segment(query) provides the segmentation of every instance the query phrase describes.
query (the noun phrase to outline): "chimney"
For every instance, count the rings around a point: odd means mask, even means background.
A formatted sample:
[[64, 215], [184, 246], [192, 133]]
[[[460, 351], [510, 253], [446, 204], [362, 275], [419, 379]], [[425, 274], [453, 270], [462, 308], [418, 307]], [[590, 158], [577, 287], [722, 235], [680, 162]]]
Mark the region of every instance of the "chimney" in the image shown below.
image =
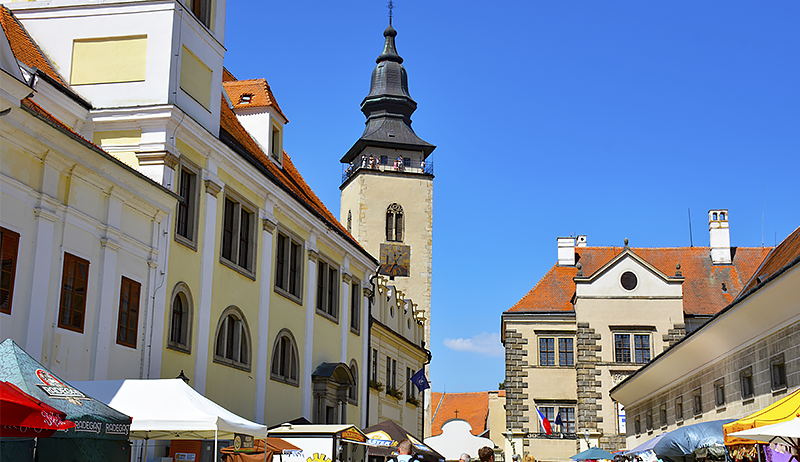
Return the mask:
[[558, 266], [575, 266], [575, 243], [576, 239], [573, 237], [557, 237], [558, 257]]
[[709, 210], [710, 253], [712, 264], [728, 265], [732, 263], [731, 255], [729, 226], [727, 209]]

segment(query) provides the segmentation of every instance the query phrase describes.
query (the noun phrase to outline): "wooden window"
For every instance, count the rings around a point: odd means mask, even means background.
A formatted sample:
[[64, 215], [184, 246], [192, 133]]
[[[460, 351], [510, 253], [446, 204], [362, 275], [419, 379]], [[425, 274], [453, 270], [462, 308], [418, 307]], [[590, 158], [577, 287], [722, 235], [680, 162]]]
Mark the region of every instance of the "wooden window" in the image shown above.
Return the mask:
[[62, 276], [61, 296], [60, 300], [58, 326], [62, 328], [78, 332], [83, 334], [89, 270], [89, 262], [81, 258], [65, 252]]
[[317, 283], [316, 306], [317, 311], [332, 320], [338, 323], [338, 315], [339, 299], [338, 295], [339, 287], [339, 272], [337, 268], [327, 262], [320, 259], [317, 265]]
[[634, 357], [635, 363], [640, 364], [646, 363], [650, 361], [650, 334], [634, 334]]
[[561, 424], [560, 431], [563, 435], [563, 433], [576, 434], [575, 407], [559, 407], [559, 414], [561, 418], [562, 423]]
[[555, 366], [555, 338], [539, 338], [539, 354], [540, 360], [539, 362], [540, 366]]
[[176, 240], [193, 248], [196, 246], [199, 193], [198, 170], [194, 167], [182, 162], [179, 170], [177, 191], [181, 199], [177, 204], [176, 221]]
[[354, 384], [348, 389], [348, 399], [349, 403], [354, 405], [358, 405], [358, 381], [359, 383], [358, 367], [356, 361], [352, 360], [349, 367], [354, 380]]
[[275, 286], [279, 293], [289, 295], [299, 303], [301, 301], [302, 279], [302, 270], [303, 266], [302, 253], [303, 246], [300, 241], [286, 234], [279, 233], [277, 237]]
[[387, 356], [386, 359], [386, 373], [385, 377], [386, 381], [386, 389], [390, 388], [392, 383], [391, 380], [391, 365], [392, 361], [391, 357]]
[[398, 203], [393, 203], [387, 208], [386, 215], [386, 240], [391, 241], [402, 242], [403, 240], [404, 215], [402, 207]]
[[187, 5], [199, 22], [203, 24], [206, 28], [211, 29], [211, 21], [213, 0], [188, 0]]
[[411, 380], [410, 380], [414, 372], [408, 367], [406, 369], [406, 399], [413, 398], [415, 395], [415, 386]]
[[250, 338], [248, 329], [243, 316], [237, 308], [233, 307], [229, 307], [222, 315], [218, 324], [215, 339], [215, 354], [214, 361], [249, 371], [250, 367]]
[[178, 283], [173, 291], [170, 319], [168, 347], [174, 349], [187, 353], [190, 353], [192, 317], [193, 313], [192, 300], [191, 294], [188, 287], [185, 283]]
[[748, 367], [740, 372], [741, 394], [742, 399], [748, 399], [754, 396], [753, 382], [752, 375], [752, 367]]
[[270, 149], [272, 158], [279, 164], [283, 163], [282, 162], [281, 133], [280, 129], [275, 125], [273, 125], [271, 130], [270, 137]]
[[123, 276], [121, 284], [118, 322], [117, 343], [132, 348], [136, 348], [137, 344], [138, 322], [141, 284]]
[[0, 312], [10, 314], [12, 307], [15, 277], [19, 243], [19, 234], [4, 228], [0, 228]]
[[559, 350], [559, 366], [574, 366], [573, 338], [558, 338]]
[[378, 353], [377, 349], [372, 349], [372, 357], [371, 368], [372, 376], [371, 380], [375, 382], [378, 382]]
[[[539, 406], [538, 408], [544, 416], [551, 424], [551, 430], [552, 428], [552, 424], [555, 418], [555, 407], [551, 406]], [[540, 433], [546, 433], [544, 428], [540, 428]]]
[[226, 195], [223, 216], [222, 250], [221, 254], [223, 262], [227, 262], [249, 273], [253, 272], [253, 262], [255, 258], [255, 213], [254, 208]]
[[352, 333], [358, 334], [360, 333], [361, 309], [360, 310], [361, 302], [361, 284], [359, 280], [351, 283], [350, 299], [351, 297], [350, 316], [350, 328]]
[[614, 342], [615, 362], [631, 362], [630, 341], [630, 334], [614, 334]]
[[298, 356], [296, 343], [292, 334], [288, 329], [284, 329], [277, 336], [273, 349], [271, 371], [271, 378], [274, 380], [297, 386], [298, 384]]

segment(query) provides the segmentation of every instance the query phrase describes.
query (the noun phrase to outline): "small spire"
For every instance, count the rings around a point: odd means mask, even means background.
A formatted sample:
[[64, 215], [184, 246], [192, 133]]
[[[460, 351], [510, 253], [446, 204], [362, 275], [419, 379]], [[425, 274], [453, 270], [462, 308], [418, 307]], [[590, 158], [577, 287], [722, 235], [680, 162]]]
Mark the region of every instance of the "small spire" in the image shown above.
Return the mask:
[[395, 38], [397, 33], [390, 24], [385, 30], [383, 34], [385, 38], [385, 42], [384, 49], [381, 55], [376, 59], [376, 63], [380, 63], [384, 61], [389, 61], [402, 64], [403, 60], [397, 52], [395, 44]]
[[389, 13], [389, 24], [391, 27], [392, 23], [392, 19], [393, 11], [392, 11], [394, 7], [393, 5], [393, 1], [391, 0], [389, 0], [387, 7], [388, 7]]

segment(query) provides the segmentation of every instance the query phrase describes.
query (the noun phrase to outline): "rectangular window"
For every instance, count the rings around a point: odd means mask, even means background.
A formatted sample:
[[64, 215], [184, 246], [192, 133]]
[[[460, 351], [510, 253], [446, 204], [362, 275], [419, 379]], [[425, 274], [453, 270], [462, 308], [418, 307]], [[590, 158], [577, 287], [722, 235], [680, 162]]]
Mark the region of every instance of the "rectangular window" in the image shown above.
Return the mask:
[[187, 0], [186, 5], [192, 12], [199, 22], [209, 29], [211, 29], [211, 18], [212, 14], [211, 7], [214, 1], [210, 0]]
[[[551, 406], [538, 406], [538, 409], [551, 424], [551, 430], [553, 424], [555, 420], [555, 407]], [[540, 428], [540, 433], [546, 433], [544, 428]]]
[[634, 359], [637, 364], [641, 364], [646, 363], [650, 361], [650, 335], [646, 334], [634, 334]]
[[555, 366], [555, 353], [554, 338], [539, 338], [540, 366]]
[[641, 424], [640, 417], [638, 416], [636, 416], [634, 420], [634, 426], [635, 434], [641, 434]]
[[61, 296], [60, 298], [58, 326], [62, 328], [82, 333], [84, 328], [84, 319], [87, 293], [89, 261], [65, 252], [62, 276]]
[[666, 403], [662, 403], [659, 409], [660, 423], [661, 427], [666, 427], [667, 425], [667, 407]]
[[278, 291], [291, 296], [297, 300], [295, 301], [301, 302], [302, 279], [302, 253], [303, 245], [297, 240], [287, 234], [279, 233], [277, 240], [275, 274], [275, 286]]
[[628, 363], [631, 362], [630, 339], [630, 334], [614, 334], [614, 340], [615, 362], [624, 362]]
[[4, 228], [0, 228], [0, 312], [10, 314], [12, 306], [17, 259], [20, 235], [14, 232]]
[[356, 334], [359, 334], [360, 330], [360, 320], [361, 287], [360, 282], [356, 281], [351, 284], [351, 291], [350, 295], [351, 301], [350, 324], [351, 331]]
[[339, 270], [332, 265], [320, 259], [317, 265], [317, 284], [316, 305], [317, 311], [338, 322], [338, 309], [339, 299], [338, 295], [339, 279]]
[[752, 375], [752, 367], [748, 367], [740, 372], [741, 392], [742, 399], [748, 399], [754, 396], [753, 382]]
[[380, 156], [380, 164], [385, 165], [389, 164], [388, 163], [388, 157], [384, 155], [382, 156]]
[[574, 366], [573, 338], [558, 338], [559, 350], [559, 366]]
[[774, 357], [770, 362], [771, 390], [778, 390], [785, 389], [787, 386], [785, 365], [783, 352], [779, 355]]
[[715, 404], [717, 407], [725, 405], [726, 401], [725, 397], [724, 380], [720, 379], [715, 382], [714, 385]]
[[378, 381], [378, 353], [377, 349], [372, 349], [372, 361], [371, 368], [372, 376], [372, 380], [376, 382]]
[[702, 398], [701, 389], [699, 388], [694, 391], [693, 395], [693, 399], [694, 415], [698, 416], [702, 414]]
[[413, 394], [415, 386], [413, 384], [410, 379], [412, 376], [412, 372], [410, 368], [406, 368], [406, 397], [407, 399], [413, 397]]
[[198, 196], [199, 192], [198, 187], [198, 172], [182, 162], [178, 178], [177, 192], [181, 198], [177, 205], [176, 222], [176, 235], [187, 240], [187, 244], [194, 246], [196, 241], [197, 231], [197, 216]]
[[121, 284], [118, 322], [117, 343], [123, 345], [136, 349], [137, 341], [139, 305], [141, 284], [123, 276]]
[[226, 195], [224, 202], [221, 255], [223, 262], [227, 262], [249, 273], [253, 272], [255, 253], [254, 239], [256, 234], [255, 227], [256, 222], [254, 208]]
[[397, 361], [393, 359], [392, 358], [391, 379], [391, 387], [394, 389], [398, 388], [397, 387]]
[[682, 397], [677, 397], [675, 400], [675, 410], [676, 422], [681, 422], [684, 420], [683, 417], [683, 406]]
[[572, 434], [576, 433], [575, 411], [574, 407], [559, 407], [559, 414], [561, 417], [562, 423], [560, 429], [561, 433], [567, 433]]
[[279, 164], [282, 162], [281, 135], [280, 129], [276, 126], [272, 125], [270, 145], [271, 155]]
[[653, 419], [652, 410], [648, 409], [646, 412], [646, 429], [649, 431], [653, 430]]

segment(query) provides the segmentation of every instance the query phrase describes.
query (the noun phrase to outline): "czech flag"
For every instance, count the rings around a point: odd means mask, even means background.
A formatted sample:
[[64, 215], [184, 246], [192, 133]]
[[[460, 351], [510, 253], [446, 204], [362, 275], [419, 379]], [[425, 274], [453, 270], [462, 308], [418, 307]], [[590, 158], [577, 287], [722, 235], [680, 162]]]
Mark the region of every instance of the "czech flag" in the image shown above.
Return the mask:
[[540, 410], [536, 406], [536, 410], [538, 415], [540, 426], [545, 432], [547, 435], [551, 435], [552, 433], [551, 425], [548, 419], [542, 414]]

